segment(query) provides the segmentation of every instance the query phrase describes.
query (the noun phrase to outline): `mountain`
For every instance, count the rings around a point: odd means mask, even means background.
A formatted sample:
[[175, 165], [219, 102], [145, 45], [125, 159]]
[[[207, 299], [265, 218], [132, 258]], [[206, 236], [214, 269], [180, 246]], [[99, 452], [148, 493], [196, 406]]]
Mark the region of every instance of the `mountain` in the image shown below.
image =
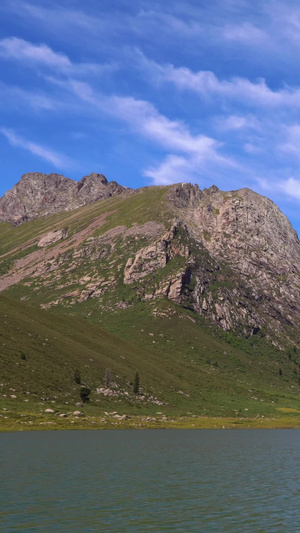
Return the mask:
[[20, 181], [0, 199], [0, 220], [19, 224], [35, 218], [38, 216], [45, 216], [65, 210], [71, 210], [83, 205], [91, 203], [103, 198], [121, 194], [129, 190], [119, 185], [114, 181], [108, 183], [107, 179], [101, 174], [94, 173], [83, 177], [78, 183], [59, 174], [28, 173], [23, 175]]
[[[129, 306], [138, 300], [147, 301], [162, 297], [195, 311], [226, 330], [244, 336], [265, 335], [274, 343], [283, 347], [287, 343], [293, 343], [300, 325], [300, 247], [297, 235], [287, 219], [273, 202], [247, 189], [225, 192], [214, 187], [201, 191], [197, 185], [184, 184], [167, 187], [145, 188], [129, 194], [114, 182], [109, 183], [100, 174], [92, 174], [77, 184], [60, 176], [26, 174], [19, 183], [0, 200], [0, 204], [5, 211], [5, 220], [18, 221], [25, 217], [37, 220], [19, 228], [8, 227], [9, 238], [3, 237], [4, 245], [10, 244], [7, 252], [2, 258], [1, 291], [15, 286], [22, 297], [34, 301], [46, 308], [57, 306], [65, 308], [94, 307]], [[91, 205], [79, 209], [69, 210], [80, 202]], [[26, 214], [15, 211], [22, 200]], [[58, 215], [45, 218], [49, 211]], [[43, 218], [37, 218], [42, 210]]]
[[[287, 219], [272, 201], [248, 189], [225, 192], [214, 186], [200, 191], [198, 186], [184, 183], [165, 187], [151, 187], [130, 191], [94, 173], [77, 184], [60, 176], [55, 177], [33, 174], [27, 175], [0, 200], [2, 215], [0, 243], [0, 291], [18, 305], [29, 305], [28, 309], [43, 309], [42, 316], [49, 316], [49, 327], [52, 321], [55, 335], [59, 327], [55, 317], [63, 321], [68, 339], [72, 339], [72, 319], [77, 330], [87, 325], [87, 340], [92, 334], [91, 327], [101, 328], [115, 336], [115, 343], [127, 341], [125, 361], [139, 349], [139, 354], [130, 365], [131, 370], [115, 371], [125, 392], [135, 365], [141, 368], [147, 391], [174, 411], [175, 407], [221, 414], [225, 404], [228, 413], [241, 403], [248, 412], [254, 414], [250, 392], [257, 388], [269, 406], [281, 396], [281, 406], [293, 409], [297, 403], [299, 382], [300, 270], [300, 246], [297, 235]], [[92, 348], [102, 354], [98, 362], [102, 376], [107, 364], [99, 338]], [[51, 207], [43, 195], [44, 182], [53, 193]], [[68, 360], [69, 369], [79, 364], [69, 352], [62, 358]], [[55, 359], [55, 373], [59, 373], [60, 359]], [[17, 204], [27, 208], [18, 215]], [[82, 347], [89, 342], [82, 337]], [[96, 387], [90, 375], [87, 379]], [[12, 386], [8, 376], [6, 383]]]

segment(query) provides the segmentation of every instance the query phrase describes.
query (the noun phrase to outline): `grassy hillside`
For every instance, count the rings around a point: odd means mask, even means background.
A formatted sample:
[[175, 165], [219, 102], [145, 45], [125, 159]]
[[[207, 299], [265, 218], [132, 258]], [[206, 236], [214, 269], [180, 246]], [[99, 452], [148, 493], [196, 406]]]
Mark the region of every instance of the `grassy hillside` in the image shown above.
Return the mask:
[[[245, 419], [279, 418], [284, 413], [294, 420], [300, 414], [299, 385], [295, 362], [275, 349], [271, 353], [262, 340], [255, 345], [243, 341], [240, 347], [232, 345], [233, 339], [204, 325], [188, 311], [178, 311], [176, 306], [162, 300], [149, 304], [145, 304], [123, 311], [121, 321], [119, 315], [120, 311], [104, 317], [94, 316], [92, 322], [72, 316], [62, 316], [33, 308], [1, 296], [0, 305], [2, 319], [0, 330], [1, 354], [1, 406], [8, 410], [2, 413], [9, 418], [1, 418], [1, 426], [19, 428], [24, 416], [43, 417], [46, 407], [61, 413], [70, 413], [77, 409], [76, 403], [80, 401], [80, 385], [75, 383], [74, 375], [77, 368], [83, 382], [92, 389], [90, 403], [84, 405], [83, 411], [90, 416], [101, 417], [106, 412], [117, 411], [119, 415], [162, 417], [188, 417], [194, 415], [202, 417], [233, 417]], [[97, 392], [97, 388], [105, 388], [105, 372], [108, 367], [111, 371], [111, 381], [110, 390], [115, 394], [109, 398]], [[134, 395], [132, 384], [137, 369], [139, 373], [141, 388], [139, 395]], [[52, 414], [55, 425], [63, 422]]]

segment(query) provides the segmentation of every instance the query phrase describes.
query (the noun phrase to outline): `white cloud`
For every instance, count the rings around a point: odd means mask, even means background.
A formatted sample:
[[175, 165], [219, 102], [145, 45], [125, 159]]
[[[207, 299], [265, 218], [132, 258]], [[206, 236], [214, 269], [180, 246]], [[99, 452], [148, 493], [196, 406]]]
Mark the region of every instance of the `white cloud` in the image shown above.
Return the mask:
[[[95, 92], [89, 83], [75, 80], [63, 81], [48, 77], [47, 80], [58, 85], [76, 95], [79, 99], [105, 113], [129, 124], [133, 131], [140, 133], [146, 138], [154, 141], [163, 148], [183, 153], [200, 155], [207, 153], [213, 153], [217, 154], [217, 150], [223, 145], [213, 138], [200, 134], [193, 134], [183, 121], [175, 120], [171, 120], [158, 112], [154, 105], [147, 101], [137, 99], [130, 97], [111, 96], [107, 97]], [[223, 162], [227, 160], [222, 157]]]
[[182, 121], [171, 120], [160, 114], [152, 104], [146, 101], [123, 97], [109, 97], [107, 111], [115, 116], [124, 120], [132, 126], [132, 128], [140, 132], [146, 137], [155, 141], [162, 147], [186, 153], [196, 153], [198, 154], [217, 149], [221, 145], [217, 141], [209, 137], [202, 135], [193, 135]]
[[298, 180], [292, 177], [291, 177], [286, 180], [278, 183], [277, 188], [286, 194], [294, 199], [296, 199], [300, 200], [300, 182], [299, 178]]
[[143, 173], [146, 177], [151, 178], [155, 185], [166, 185], [174, 183], [191, 181], [192, 180], [199, 182], [205, 182], [211, 179], [214, 180], [219, 178], [225, 170], [229, 169], [235, 173], [238, 169], [241, 170], [236, 162], [228, 158], [222, 156], [215, 150], [209, 150], [202, 153], [185, 154], [183, 155], [170, 154], [159, 164], [145, 169]]
[[28, 151], [34, 155], [38, 156], [53, 164], [54, 166], [59, 168], [64, 167], [69, 165], [69, 161], [63, 156], [51, 150], [33, 142], [27, 140], [15, 134], [13, 130], [5, 128], [1, 128], [0, 131], [6, 138], [12, 146], [20, 147]]
[[12, 59], [19, 62], [23, 62], [27, 65], [30, 64], [34, 66], [43, 66], [67, 74], [81, 74], [89, 72], [96, 72], [104, 66], [88, 63], [72, 63], [68, 57], [64, 54], [55, 52], [46, 44], [34, 44], [16, 37], [10, 37], [0, 40], [0, 57], [8, 59]]
[[[158, 112], [154, 105], [147, 101], [137, 99], [130, 97], [111, 96], [107, 97], [95, 92], [89, 83], [75, 80], [64, 81], [48, 78], [48, 80], [68, 90], [82, 101], [92, 107], [98, 109], [100, 113], [104, 113], [114, 117], [118, 121], [123, 121], [129, 125], [132, 131], [156, 143], [160, 148], [173, 152], [166, 156], [163, 162], [144, 171], [144, 175], [151, 178], [157, 184], [173, 183], [182, 180], [183, 176], [187, 179], [205, 168], [213, 171], [217, 168], [240, 168], [232, 158], [221, 155], [222, 143], [208, 136], [192, 133], [183, 121], [171, 120]], [[208, 169], [210, 164], [213, 169]]]
[[300, 179], [295, 179], [294, 177], [290, 177], [283, 180], [278, 179], [268, 180], [264, 178], [258, 178], [257, 183], [259, 184], [260, 188], [266, 191], [271, 191], [274, 193], [278, 193], [286, 195], [295, 200], [300, 200]]
[[143, 174], [147, 177], [152, 179], [154, 185], [168, 185], [173, 183], [189, 181], [189, 180], [193, 179], [196, 165], [194, 160], [191, 160], [181, 156], [171, 154], [159, 165], [150, 167], [144, 170]]
[[46, 65], [62, 70], [70, 69], [72, 65], [67, 56], [53, 52], [46, 44], [35, 45], [20, 38], [13, 37], [0, 40], [0, 54], [2, 57], [11, 58], [19, 60], [27, 60]]
[[168, 82], [173, 84], [179, 89], [193, 92], [203, 97], [218, 97], [256, 107], [266, 106], [269, 108], [280, 107], [300, 107], [300, 88], [296, 87], [285, 87], [277, 91], [269, 88], [264, 79], [258, 79], [257, 82], [253, 82], [246, 78], [238, 77], [221, 80], [212, 72], [202, 70], [195, 72], [186, 67], [175, 67], [171, 64], [161, 65], [147, 58], [139, 51], [136, 54], [139, 67], [145, 70], [152, 78], [155, 82]]
[[[144, 169], [143, 175], [151, 179], [154, 185], [166, 185], [181, 182], [188, 182], [192, 180], [197, 181], [202, 180], [206, 180], [216, 174], [216, 169], [222, 167], [223, 167], [222, 158], [215, 152], [211, 151], [197, 156], [196, 154], [182, 156], [174, 154], [169, 154], [161, 164]], [[228, 166], [228, 161], [224, 160], [224, 167]]]

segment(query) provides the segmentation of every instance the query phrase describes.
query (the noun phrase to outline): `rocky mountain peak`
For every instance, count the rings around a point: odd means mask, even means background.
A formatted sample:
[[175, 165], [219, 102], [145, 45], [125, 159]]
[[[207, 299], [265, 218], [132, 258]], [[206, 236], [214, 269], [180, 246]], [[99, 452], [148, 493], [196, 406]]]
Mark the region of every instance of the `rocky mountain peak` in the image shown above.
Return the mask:
[[115, 195], [120, 194], [126, 190], [125, 188], [121, 186], [115, 181], [109, 182], [103, 174], [93, 173], [83, 177], [81, 181], [77, 185], [78, 197], [83, 204], [94, 202], [100, 199]]
[[107, 186], [108, 182], [108, 181], [104, 175], [96, 173], [92, 173], [86, 176], [85, 176], [79, 181], [77, 187], [79, 192], [84, 186], [90, 188], [94, 187], [96, 188], [100, 186]]
[[127, 190], [114, 181], [108, 182], [104, 175], [95, 173], [85, 176], [78, 182], [55, 173], [45, 174], [36, 172], [34, 173], [27, 173], [22, 176], [19, 182], [0, 199], [0, 221], [7, 221], [15, 224], [19, 224], [35, 218], [38, 216], [44, 216], [65, 210], [69, 210], [74, 209], [79, 206], [95, 202], [100, 199], [121, 194]]

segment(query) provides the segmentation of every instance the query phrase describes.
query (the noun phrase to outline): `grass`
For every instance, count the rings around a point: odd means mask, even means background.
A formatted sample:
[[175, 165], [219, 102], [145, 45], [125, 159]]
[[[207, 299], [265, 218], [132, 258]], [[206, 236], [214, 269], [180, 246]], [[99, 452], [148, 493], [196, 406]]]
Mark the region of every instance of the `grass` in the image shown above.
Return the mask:
[[[27, 429], [99, 427], [221, 427], [259, 427], [298, 426], [300, 409], [299, 388], [289, 367], [290, 360], [274, 350], [272, 361], [267, 353], [263, 357], [263, 346], [258, 348], [256, 359], [238, 348], [232, 347], [206, 326], [188, 310], [177, 311], [176, 306], [163, 300], [138, 305], [121, 312], [113, 312], [108, 316], [94, 315], [91, 323], [82, 318], [49, 313], [0, 296], [0, 308], [3, 319], [0, 329], [1, 384], [0, 425], [3, 430]], [[92, 388], [91, 402], [83, 406], [84, 417], [76, 419], [71, 413], [78, 409], [76, 403], [80, 401], [80, 386], [75, 383], [74, 375], [78, 368], [82, 381]], [[103, 387], [106, 368], [110, 368], [113, 380], [122, 394], [114, 398], [107, 398], [96, 392], [97, 387]], [[136, 369], [139, 373], [145, 401], [131, 391]], [[104, 413], [114, 412], [131, 417], [123, 422]], [[67, 413], [67, 418], [44, 413], [47, 408], [52, 408], [57, 413]], [[277, 363], [284, 369], [283, 377], [278, 375]]]
[[1, 416], [1, 423], [0, 430], [4, 432], [13, 431], [48, 430], [70, 430], [93, 429], [262, 429], [289, 428], [291, 429], [300, 428], [300, 415], [295, 416], [267, 417], [262, 416], [253, 418], [247, 417], [214, 417], [193, 415], [179, 416], [168, 416], [159, 413], [153, 416], [141, 415], [132, 415], [125, 420], [119, 420], [111, 413], [104, 412], [100, 413], [95, 411], [95, 409], [85, 407], [82, 409], [83, 415], [79, 417], [70, 412], [67, 417], [62, 418], [58, 416], [58, 412], [55, 414], [48, 414], [30, 407], [21, 411], [13, 405], [9, 405]]

